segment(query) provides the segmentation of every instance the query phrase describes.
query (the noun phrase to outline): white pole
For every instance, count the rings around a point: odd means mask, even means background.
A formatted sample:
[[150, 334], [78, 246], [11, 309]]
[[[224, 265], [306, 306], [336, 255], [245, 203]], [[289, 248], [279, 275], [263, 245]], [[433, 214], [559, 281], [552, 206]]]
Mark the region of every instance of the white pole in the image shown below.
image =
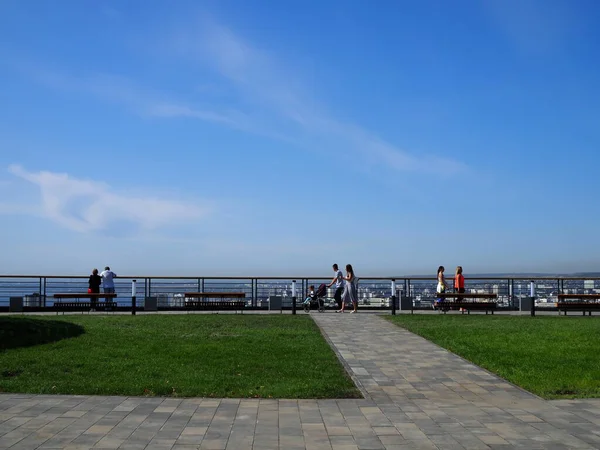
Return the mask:
[[136, 280], [134, 280], [136, 279], [132, 280], [132, 315], [136, 315]]
[[292, 314], [295, 315], [296, 313], [296, 280], [293, 280], [292, 283]]
[[390, 301], [391, 307], [391, 314], [394, 315], [396, 314], [396, 284], [395, 279], [391, 279], [391, 297]]
[[536, 282], [532, 281], [530, 283], [530, 295], [533, 299], [535, 296], [535, 283]]

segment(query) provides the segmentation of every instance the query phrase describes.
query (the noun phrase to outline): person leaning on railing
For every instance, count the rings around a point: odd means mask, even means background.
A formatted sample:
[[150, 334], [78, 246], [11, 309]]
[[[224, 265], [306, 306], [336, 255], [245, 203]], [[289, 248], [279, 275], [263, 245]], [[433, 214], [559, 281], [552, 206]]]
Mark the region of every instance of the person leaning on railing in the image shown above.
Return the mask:
[[[102, 279], [98, 273], [98, 269], [94, 268], [91, 275], [90, 274], [88, 285], [89, 285], [88, 292], [92, 294], [100, 294], [100, 287]], [[91, 309], [95, 311], [96, 305], [97, 297], [93, 295], [90, 299], [91, 303]]]
[[104, 271], [99, 275], [102, 277], [102, 281], [104, 293], [115, 293], [115, 287], [113, 279], [117, 277], [115, 273], [111, 271], [109, 266], [106, 266]]

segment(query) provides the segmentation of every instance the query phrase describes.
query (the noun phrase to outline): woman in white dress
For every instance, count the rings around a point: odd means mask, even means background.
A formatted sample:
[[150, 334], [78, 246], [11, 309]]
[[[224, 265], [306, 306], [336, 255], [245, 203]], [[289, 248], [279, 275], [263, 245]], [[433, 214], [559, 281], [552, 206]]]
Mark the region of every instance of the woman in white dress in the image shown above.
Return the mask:
[[[445, 279], [444, 274], [445, 269], [444, 266], [439, 266], [437, 273], [437, 283], [436, 294], [440, 294], [445, 292], [447, 288], [447, 284]], [[439, 303], [443, 301], [443, 297], [438, 297], [437, 302]]]
[[338, 312], [343, 313], [347, 302], [351, 302], [353, 306], [353, 310], [351, 313], [357, 312], [358, 299], [357, 286], [357, 279], [355, 275], [351, 264], [346, 264], [346, 270], [347, 274], [343, 279], [347, 281], [344, 286], [344, 290], [342, 296], [342, 304], [341, 308]]

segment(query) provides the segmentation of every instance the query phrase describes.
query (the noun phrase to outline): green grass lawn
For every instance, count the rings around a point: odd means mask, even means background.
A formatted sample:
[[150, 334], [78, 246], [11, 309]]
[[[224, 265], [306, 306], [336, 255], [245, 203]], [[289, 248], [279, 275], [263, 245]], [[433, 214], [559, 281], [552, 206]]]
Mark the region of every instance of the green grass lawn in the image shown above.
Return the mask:
[[475, 315], [424, 315], [418, 314], [385, 317], [395, 323], [445, 348], [527, 390], [547, 399], [600, 397], [600, 319], [592, 317], [558, 317], [540, 316], [534, 317]]
[[278, 315], [194, 315], [88, 316], [71, 315], [54, 318], [26, 318], [10, 316], [0, 317], [0, 392], [75, 394], [293, 398], [330, 398], [361, 397], [359, 393], [310, 317]]

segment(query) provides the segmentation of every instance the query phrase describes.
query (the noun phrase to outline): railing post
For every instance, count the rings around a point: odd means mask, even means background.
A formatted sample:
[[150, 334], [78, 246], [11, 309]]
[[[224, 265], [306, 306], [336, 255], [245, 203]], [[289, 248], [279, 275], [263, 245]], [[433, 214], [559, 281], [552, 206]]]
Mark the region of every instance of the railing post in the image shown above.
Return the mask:
[[296, 313], [296, 280], [292, 280], [292, 314], [295, 315]]
[[132, 315], [136, 315], [136, 283], [137, 283], [135, 279], [133, 279], [132, 282]]
[[396, 286], [395, 279], [392, 279], [391, 282], [391, 314], [394, 315], [396, 314]]
[[564, 292], [564, 281], [562, 278], [559, 282], [559, 288], [558, 293], [559, 293], [563, 294]]
[[307, 279], [303, 279], [302, 282], [303, 289], [302, 290], [302, 298], [306, 298], [308, 291], [308, 284], [309, 280]]
[[45, 277], [41, 277], [40, 280], [40, 295], [44, 296], [43, 297], [43, 307], [46, 307], [46, 279]]
[[561, 281], [559, 277], [557, 280], [557, 293], [561, 293]]
[[530, 284], [530, 288], [531, 306], [531, 316], [535, 316], [535, 284], [534, 280], [531, 280]]

